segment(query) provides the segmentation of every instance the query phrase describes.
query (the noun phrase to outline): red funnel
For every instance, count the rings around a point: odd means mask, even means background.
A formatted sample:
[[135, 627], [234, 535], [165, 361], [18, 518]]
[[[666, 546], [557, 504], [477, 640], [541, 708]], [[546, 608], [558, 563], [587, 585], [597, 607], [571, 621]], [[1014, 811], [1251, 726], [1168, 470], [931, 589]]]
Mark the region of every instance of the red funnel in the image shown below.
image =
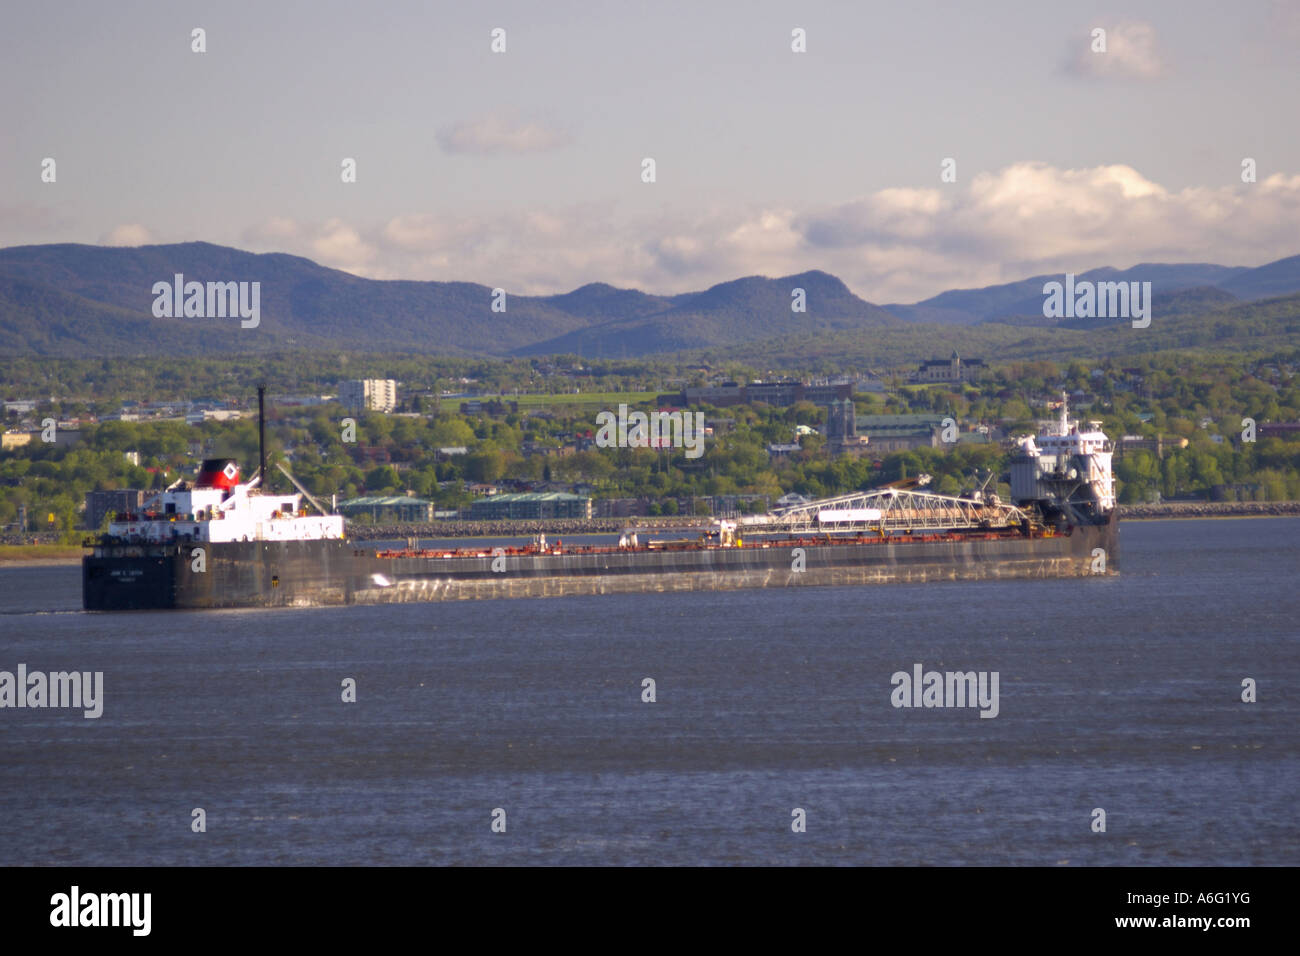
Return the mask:
[[196, 488], [216, 488], [229, 490], [235, 487], [239, 479], [239, 467], [233, 459], [206, 459], [202, 463], [196, 483]]

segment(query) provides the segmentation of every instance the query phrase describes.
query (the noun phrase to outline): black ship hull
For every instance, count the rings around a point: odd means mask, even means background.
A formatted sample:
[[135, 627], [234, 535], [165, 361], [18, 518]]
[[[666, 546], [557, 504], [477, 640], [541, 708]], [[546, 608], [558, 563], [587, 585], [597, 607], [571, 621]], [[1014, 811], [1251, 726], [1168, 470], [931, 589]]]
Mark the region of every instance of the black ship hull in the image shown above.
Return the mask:
[[858, 585], [977, 579], [1071, 577], [1115, 572], [1118, 566], [1118, 516], [1113, 511], [1103, 524], [1075, 526], [1065, 534], [967, 533], [830, 539], [824, 536], [744, 543], [743, 547], [683, 545], [632, 549], [578, 548], [556, 553], [517, 550], [496, 554], [489, 548], [472, 552], [373, 552], [343, 540], [150, 545], [102, 543], [83, 562], [83, 604], [87, 610], [175, 609], [312, 606], [786, 586]]

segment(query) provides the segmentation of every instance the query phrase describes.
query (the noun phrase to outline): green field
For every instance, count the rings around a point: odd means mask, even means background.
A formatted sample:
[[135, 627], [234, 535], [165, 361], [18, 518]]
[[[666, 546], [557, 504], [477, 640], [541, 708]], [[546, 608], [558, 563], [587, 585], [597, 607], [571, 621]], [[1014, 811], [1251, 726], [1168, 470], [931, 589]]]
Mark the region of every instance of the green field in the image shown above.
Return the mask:
[[0, 563], [19, 563], [29, 561], [62, 560], [80, 559], [85, 552], [81, 547], [49, 544], [38, 544], [34, 545], [0, 545]]
[[577, 406], [600, 406], [614, 411], [621, 402], [631, 405], [653, 401], [659, 393], [651, 391], [641, 392], [593, 392], [550, 394], [501, 395], [496, 400], [503, 402], [518, 402], [520, 409], [531, 408]]

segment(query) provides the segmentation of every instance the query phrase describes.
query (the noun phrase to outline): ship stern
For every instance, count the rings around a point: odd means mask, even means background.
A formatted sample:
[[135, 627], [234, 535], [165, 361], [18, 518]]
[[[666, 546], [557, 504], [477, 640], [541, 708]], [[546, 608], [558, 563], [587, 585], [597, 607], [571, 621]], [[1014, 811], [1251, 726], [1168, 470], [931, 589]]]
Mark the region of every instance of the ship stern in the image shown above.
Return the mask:
[[174, 556], [163, 553], [152, 553], [140, 548], [130, 549], [122, 553], [110, 553], [109, 549], [96, 547], [95, 553], [82, 558], [83, 608], [88, 611], [169, 609], [175, 607], [176, 565]]

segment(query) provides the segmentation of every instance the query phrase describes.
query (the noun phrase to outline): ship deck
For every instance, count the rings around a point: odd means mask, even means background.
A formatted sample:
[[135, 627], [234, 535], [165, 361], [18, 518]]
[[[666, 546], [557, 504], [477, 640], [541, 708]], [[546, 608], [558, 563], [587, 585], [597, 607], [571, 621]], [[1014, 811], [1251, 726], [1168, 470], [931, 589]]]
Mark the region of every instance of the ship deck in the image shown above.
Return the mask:
[[824, 534], [752, 539], [733, 544], [687, 540], [650, 542], [633, 546], [603, 546], [595, 545], [543, 547], [531, 544], [520, 546], [491, 546], [449, 549], [384, 549], [373, 551], [357, 550], [357, 556], [367, 555], [382, 559], [431, 559], [478, 558], [504, 556], [530, 557], [543, 555], [570, 556], [613, 554], [654, 554], [668, 552], [697, 552], [804, 547], [887, 545], [974, 541], [989, 541], [1030, 538], [1035, 539], [1051, 538], [1059, 536], [1050, 528], [1033, 528], [1028, 535], [1019, 528], [974, 531], [958, 530], [939, 532], [876, 534], [860, 533], [848, 535]]

